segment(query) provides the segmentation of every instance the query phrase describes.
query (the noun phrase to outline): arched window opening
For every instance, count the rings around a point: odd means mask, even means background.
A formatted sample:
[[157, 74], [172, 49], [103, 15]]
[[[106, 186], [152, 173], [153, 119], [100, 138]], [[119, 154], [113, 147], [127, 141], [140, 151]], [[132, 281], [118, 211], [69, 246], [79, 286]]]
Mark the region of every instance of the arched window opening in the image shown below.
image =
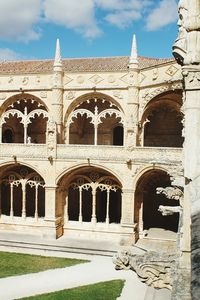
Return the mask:
[[116, 105], [104, 99], [89, 99], [85, 101], [76, 107], [73, 112], [69, 116], [66, 125], [66, 136], [65, 140], [72, 144], [77, 144], [112, 145], [113, 143], [112, 128], [116, 127], [123, 124], [123, 115]]
[[124, 135], [124, 131], [122, 126], [117, 126], [113, 128], [113, 145], [123, 146], [121, 145], [123, 145]]
[[149, 147], [182, 147], [183, 142], [182, 131], [183, 127], [182, 122], [182, 115], [181, 110], [182, 100], [181, 91], [175, 91], [173, 92], [169, 92], [159, 95], [149, 102], [145, 110], [141, 119], [141, 124], [140, 135], [139, 140], [142, 140], [141, 145]]
[[3, 130], [3, 135], [2, 139], [3, 143], [13, 143], [14, 141], [13, 130], [9, 129], [10, 128], [5, 128], [4, 132]]
[[45, 215], [45, 199], [44, 182], [42, 178], [35, 172], [31, 169], [27, 167], [16, 167], [14, 168], [10, 168], [3, 177], [1, 184], [1, 215], [5, 215], [11, 218], [16, 217], [28, 218], [29, 217], [35, 218], [36, 221]]
[[[27, 95], [23, 97], [24, 98], [19, 97], [12, 102], [6, 109], [2, 115], [0, 121], [2, 128], [2, 142], [17, 143], [45, 143], [46, 129], [46, 125], [48, 118], [48, 114], [43, 104], [39, 102], [40, 101], [35, 98]], [[12, 128], [12, 138], [5, 134], [8, 127]]]
[[107, 224], [115, 223], [119, 224], [121, 220], [121, 187], [113, 176], [108, 174], [97, 171], [93, 171], [89, 172], [78, 172], [70, 181], [68, 185], [67, 190], [66, 204], [67, 210], [65, 218], [71, 222], [74, 221], [82, 223], [83, 222], [92, 223], [93, 225], [97, 223], [103, 223]]
[[135, 200], [135, 215], [134, 217], [137, 224], [137, 232], [140, 237], [144, 237], [144, 236], [157, 238], [164, 239], [176, 238], [176, 234], [178, 230], [179, 217], [178, 213], [168, 216], [163, 216], [160, 211], [158, 211], [160, 205], [169, 206], [176, 206], [178, 201], [173, 201], [168, 199], [162, 194], [156, 194], [156, 187], [164, 187], [171, 186], [170, 177], [166, 172], [159, 170], [152, 170], [147, 172], [141, 177], [139, 181], [136, 189]]

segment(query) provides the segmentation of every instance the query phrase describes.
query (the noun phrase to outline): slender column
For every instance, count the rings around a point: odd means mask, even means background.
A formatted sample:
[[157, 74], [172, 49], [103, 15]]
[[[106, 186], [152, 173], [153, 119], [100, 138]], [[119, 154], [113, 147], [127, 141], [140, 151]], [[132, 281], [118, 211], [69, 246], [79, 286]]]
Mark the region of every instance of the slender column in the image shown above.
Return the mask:
[[13, 183], [10, 183], [10, 216], [12, 219], [14, 214], [13, 209]]
[[65, 200], [64, 216], [64, 222], [65, 224], [68, 223], [69, 219], [68, 208], [68, 190], [67, 193]]
[[98, 139], [98, 126], [96, 123], [94, 126], [94, 145], [97, 145]]
[[36, 184], [35, 189], [35, 220], [38, 221], [38, 184]]
[[107, 198], [106, 213], [106, 224], [109, 224], [109, 210], [110, 196], [110, 189], [107, 189]]
[[24, 181], [22, 181], [22, 218], [24, 218], [25, 220], [26, 216], [26, 182]]
[[2, 197], [1, 190], [2, 186], [2, 182], [0, 182], [0, 217], [1, 219], [2, 209], [2, 204], [1, 197], [2, 199], [1, 195]]
[[82, 187], [79, 187], [79, 222], [82, 222]]
[[69, 142], [69, 138], [70, 130], [70, 125], [68, 125], [66, 126], [65, 135], [65, 142], [68, 146]]
[[0, 126], [0, 143], [4, 142], [2, 140], [2, 126]]
[[97, 219], [96, 218], [96, 188], [93, 188], [92, 191], [92, 215], [91, 222], [94, 224], [96, 224]]
[[24, 144], [27, 144], [27, 124], [24, 124]]

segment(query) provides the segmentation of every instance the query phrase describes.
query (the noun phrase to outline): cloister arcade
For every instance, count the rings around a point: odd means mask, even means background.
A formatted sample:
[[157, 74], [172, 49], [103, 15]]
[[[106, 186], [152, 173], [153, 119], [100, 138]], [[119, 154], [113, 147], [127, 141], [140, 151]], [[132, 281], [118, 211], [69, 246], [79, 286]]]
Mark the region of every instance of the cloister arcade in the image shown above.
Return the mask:
[[7, 220], [12, 221], [20, 218], [25, 220], [27, 218], [33, 218], [37, 222], [39, 218], [44, 218], [45, 214], [45, 191], [44, 186], [45, 184], [43, 178], [36, 172], [32, 169], [28, 167], [24, 166], [16, 166], [10, 165], [5, 167], [1, 171], [0, 198], [1, 220]]
[[134, 220], [137, 225], [137, 238], [145, 237], [146, 236], [151, 237], [152, 233], [156, 230], [157, 237], [164, 238], [166, 234], [171, 237], [175, 237], [178, 230], [179, 217], [178, 213], [171, 215], [167, 216], [163, 216], [160, 211], [158, 211], [160, 205], [169, 206], [176, 206], [178, 202], [167, 199], [164, 195], [156, 193], [156, 188], [161, 187], [167, 187], [171, 186], [170, 176], [168, 175], [166, 171], [159, 169], [153, 169], [145, 172], [139, 179], [136, 186], [135, 199]]
[[63, 216], [65, 225], [66, 228], [70, 224], [91, 224], [91, 226], [95, 225], [99, 223], [107, 225], [112, 223], [116, 224], [120, 224], [121, 218], [121, 199], [122, 187], [118, 180], [110, 173], [101, 169], [93, 167], [84, 167], [63, 176], [60, 180], [58, 186], [57, 198], [60, 204], [60, 212]]
[[183, 140], [182, 133], [182, 127], [183, 129], [182, 120], [182, 115], [181, 110], [182, 100], [181, 91], [171, 91], [159, 95], [150, 101], [147, 105], [142, 116], [141, 123], [141, 128], [143, 128], [142, 136], [141, 138], [143, 146], [156, 147], [182, 147]]
[[118, 106], [111, 101], [106, 100], [102, 97], [89, 97], [77, 105], [69, 115], [65, 123], [66, 130], [65, 133], [65, 142], [71, 144], [80, 144], [103, 145], [124, 145], [123, 137], [123, 133], [124, 117]]
[[46, 142], [46, 123], [48, 119], [48, 114], [47, 109], [40, 99], [31, 95], [26, 94], [14, 96], [8, 101], [8, 105], [4, 104], [5, 109], [3, 111], [0, 122], [1, 130], [1, 139], [3, 143], [25, 143], [23, 144], [32, 143], [38, 143], [42, 144]]

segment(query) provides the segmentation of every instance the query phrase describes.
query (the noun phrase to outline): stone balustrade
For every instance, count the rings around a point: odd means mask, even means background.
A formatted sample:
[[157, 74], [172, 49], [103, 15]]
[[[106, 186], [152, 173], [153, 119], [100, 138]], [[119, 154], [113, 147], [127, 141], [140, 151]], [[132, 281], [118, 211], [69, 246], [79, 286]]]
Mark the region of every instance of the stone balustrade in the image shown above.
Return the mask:
[[[177, 164], [181, 163], [182, 157], [182, 148], [152, 147], [134, 147], [130, 149], [126, 149], [125, 147], [121, 146], [98, 145], [98, 147], [91, 145], [73, 145], [57, 144], [57, 159], [63, 159], [68, 160], [72, 159], [87, 160], [115, 161], [136, 162], [155, 163], [169, 164], [173, 163]], [[18, 158], [28, 158], [35, 159], [40, 158], [47, 159], [49, 155], [47, 149], [47, 144], [14, 144], [0, 144], [0, 158], [14, 158], [15, 156]]]

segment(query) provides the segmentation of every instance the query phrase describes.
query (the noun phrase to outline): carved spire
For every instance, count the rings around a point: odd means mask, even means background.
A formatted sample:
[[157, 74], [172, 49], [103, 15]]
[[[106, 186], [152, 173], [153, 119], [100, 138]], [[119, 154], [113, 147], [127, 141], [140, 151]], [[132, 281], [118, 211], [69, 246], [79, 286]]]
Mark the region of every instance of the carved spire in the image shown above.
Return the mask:
[[136, 37], [134, 33], [133, 37], [132, 44], [131, 54], [129, 64], [132, 65], [130, 64], [138, 65], [138, 61], [137, 48]]
[[61, 57], [60, 44], [59, 39], [57, 39], [56, 44], [56, 49], [54, 63], [54, 67], [57, 67], [62, 68], [62, 61]]

